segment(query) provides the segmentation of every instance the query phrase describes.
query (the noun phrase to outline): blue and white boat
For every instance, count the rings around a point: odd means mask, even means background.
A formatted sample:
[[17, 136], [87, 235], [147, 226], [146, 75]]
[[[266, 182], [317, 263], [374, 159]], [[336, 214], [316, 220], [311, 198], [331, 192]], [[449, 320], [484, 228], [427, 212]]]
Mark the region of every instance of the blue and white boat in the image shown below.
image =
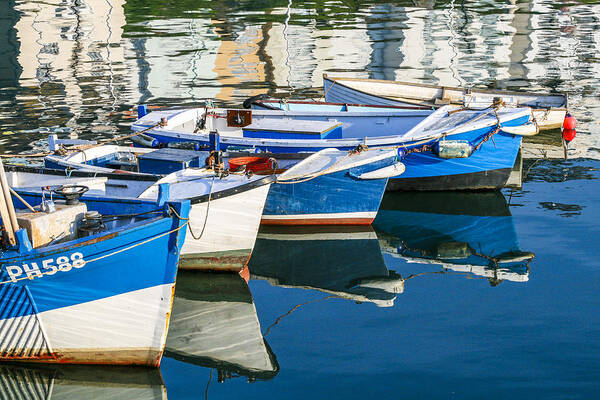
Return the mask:
[[[262, 215], [261, 223], [282, 225], [370, 224], [376, 216], [389, 177], [400, 175], [404, 170], [402, 163], [397, 162], [397, 152], [393, 149], [373, 149], [361, 151], [342, 151], [334, 149], [324, 149], [315, 153], [271, 154], [225, 153], [226, 162], [235, 164], [229, 177], [241, 177], [238, 166], [255, 172], [248, 180], [269, 177], [278, 181], [270, 187]], [[159, 149], [116, 146], [100, 146], [63, 156], [48, 156], [45, 161], [47, 167], [85, 171], [91, 174], [114, 174], [114, 168], [120, 166], [119, 160], [125, 160], [132, 171], [128, 171], [127, 176], [154, 176], [160, 183], [164, 180], [161, 173], [182, 169], [174, 173], [185, 174], [210, 154], [203, 152], [165, 148]], [[185, 190], [191, 190], [184, 187], [181, 197], [185, 197]], [[257, 169], [256, 165], [263, 165], [263, 170]], [[244, 209], [241, 203], [235, 210]]]
[[499, 192], [463, 193], [388, 193], [384, 199], [380, 212], [374, 224], [386, 262], [390, 268], [403, 270], [407, 268], [414, 274], [414, 265], [421, 264], [427, 266], [440, 266], [431, 272], [435, 273], [444, 272], [470, 275], [486, 279], [494, 286], [502, 281], [525, 282], [529, 280], [529, 264], [534, 257], [533, 253], [521, 250], [508, 204], [503, 194]]
[[428, 107], [437, 108], [447, 104], [455, 104], [475, 108], [489, 107], [496, 99], [502, 100], [505, 104], [513, 106], [524, 106], [532, 108], [532, 116], [541, 130], [561, 128], [567, 113], [568, 95], [561, 93], [545, 93], [469, 88], [430, 85], [421, 83], [342, 77], [334, 77], [323, 74], [323, 80], [325, 101], [343, 103], [359, 103], [377, 106], [416, 107]]
[[[372, 148], [396, 148], [406, 167], [405, 173], [389, 181], [388, 190], [433, 190], [496, 189], [504, 186], [516, 161], [521, 142], [521, 136], [536, 130], [535, 125], [529, 124], [531, 108], [493, 107], [482, 109], [466, 109], [456, 106], [444, 106], [434, 112], [423, 110], [386, 111], [379, 115], [379, 111], [351, 111], [351, 118], [343, 116], [349, 111], [326, 111], [233, 110], [206, 108], [161, 110], [149, 113], [138, 120], [132, 127], [134, 132], [145, 132], [138, 139], [151, 146], [176, 146], [184, 142], [197, 148], [209, 146], [210, 132], [219, 132], [221, 149], [230, 151], [244, 149], [256, 152], [287, 153], [314, 152], [327, 148], [350, 150], [360, 145]], [[390, 112], [401, 116], [390, 117]]]
[[[12, 200], [19, 208], [16, 213], [2, 211], [2, 221], [7, 233], [0, 256], [0, 361], [20, 361], [54, 363], [143, 365], [158, 366], [164, 349], [180, 252], [184, 241], [190, 202], [167, 202], [163, 185], [159, 201], [135, 199], [130, 200], [107, 197], [91, 197], [77, 204], [44, 202], [46, 213], [39, 208], [25, 209], [23, 201], [34, 207], [42, 202], [38, 196], [16, 195]], [[63, 187], [63, 192], [69, 196], [83, 187]]]
[[[82, 198], [87, 199], [105, 196], [127, 199], [157, 199], [159, 184], [170, 183], [168, 198], [172, 200], [191, 200], [189, 231], [182, 250], [181, 268], [239, 272], [247, 262], [255, 242], [269, 188], [276, 178], [270, 175], [225, 175], [206, 168], [189, 168], [159, 175], [132, 173], [115, 167], [109, 168], [91, 165], [78, 172], [63, 165], [60, 169], [13, 166], [7, 167], [7, 175], [14, 189], [19, 193], [42, 198], [40, 187], [68, 184], [82, 184], [91, 188]], [[98, 148], [89, 149], [74, 156], [83, 161], [86, 156], [90, 162], [107, 165], [116, 163], [124, 169], [135, 157], [129, 157], [133, 148], [125, 148], [126, 152], [119, 153], [118, 147], [110, 147], [110, 153], [105, 153]], [[182, 164], [181, 160], [174, 160], [172, 164]], [[108, 158], [102, 160], [104, 154], [111, 154]], [[48, 165], [59, 166], [48, 161]]]

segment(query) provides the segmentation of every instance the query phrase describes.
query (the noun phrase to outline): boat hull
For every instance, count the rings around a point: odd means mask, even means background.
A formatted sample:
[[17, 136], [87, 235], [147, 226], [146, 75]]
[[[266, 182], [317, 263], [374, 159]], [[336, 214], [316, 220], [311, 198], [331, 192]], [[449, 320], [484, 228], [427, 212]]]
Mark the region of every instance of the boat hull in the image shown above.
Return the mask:
[[[398, 178], [391, 178], [387, 190], [466, 190], [495, 189], [504, 187], [517, 158], [522, 137], [499, 132], [488, 141], [484, 143], [467, 158], [444, 159], [439, 157], [430, 150], [424, 152], [420, 148], [434, 142], [412, 141], [401, 141], [401, 137], [369, 137], [362, 140], [371, 148], [399, 147], [409, 150], [401, 160], [407, 170]], [[222, 137], [220, 146], [224, 150], [241, 149], [277, 153], [315, 152], [330, 147], [334, 147], [340, 150], [351, 150], [361, 143], [356, 138], [324, 140], [294, 140], [273, 142], [263, 139], [232, 137]], [[194, 142], [200, 145], [207, 145], [207, 139], [202, 135], [160, 130], [146, 132], [164, 144], [174, 141], [185, 141]], [[451, 140], [465, 140], [474, 145], [479, 143], [497, 127], [487, 126], [451, 136]], [[519, 126], [528, 122], [530, 114], [523, 112], [503, 122], [503, 126]], [[346, 215], [342, 219], [358, 218], [358, 223], [368, 223], [365, 219], [371, 217]], [[269, 219], [278, 219], [277, 224], [285, 223], [285, 217]], [[323, 222], [334, 223], [333, 219], [328, 221], [323, 217]]]
[[[246, 264], [253, 250], [263, 211], [271, 184], [265, 184], [240, 193], [221, 198], [207, 202], [193, 204], [190, 211], [190, 228], [193, 233], [188, 232], [182, 250], [181, 269], [191, 269], [240, 272]], [[194, 238], [202, 234], [198, 240]]]
[[[342, 82], [324, 75], [323, 79], [324, 85], [325, 101], [339, 103], [367, 104], [371, 105], [404, 107], [425, 106], [438, 107], [445, 104], [463, 104], [463, 95], [467, 89], [443, 87], [421, 84], [389, 81], [345, 78]], [[533, 112], [533, 116], [541, 130], [547, 130], [561, 128], [563, 122], [567, 112], [567, 96], [547, 94], [539, 95], [539, 100], [535, 100], [536, 96], [524, 93], [487, 90], [472, 90], [474, 96], [481, 94], [487, 97], [494, 96], [513, 98], [523, 97], [522, 105], [531, 105]], [[368, 92], [372, 90], [376, 92], [379, 89], [389, 92], [394, 92], [397, 97], [406, 96], [405, 101]], [[559, 104], [554, 105], [550, 102], [547, 107], [535, 107], [539, 102], [543, 102], [545, 98], [552, 99], [559, 98]], [[369, 90], [360, 90], [351, 86], [355, 82], [366, 87], [368, 82]], [[444, 97], [444, 101], [437, 103], [432, 99]]]
[[[409, 154], [402, 161], [406, 167], [406, 171], [400, 176], [389, 180], [387, 190], [391, 191], [434, 190], [486, 190], [503, 188], [506, 184], [516, 160], [522, 141], [522, 137], [499, 133], [483, 144], [467, 158], [445, 159], [439, 157], [430, 151]], [[469, 139], [465, 134], [462, 139]]]
[[395, 157], [391, 157], [372, 163], [328, 174], [303, 182], [296, 183], [288, 182], [280, 182], [273, 184], [269, 192], [262, 218], [262, 223], [269, 225], [370, 225], [375, 218], [387, 184], [387, 179], [379, 179], [365, 180], [354, 178], [360, 174], [389, 166], [395, 162]]
[[170, 313], [181, 240], [180, 234], [185, 234], [181, 219], [161, 217], [114, 232], [92, 236], [87, 240], [78, 242], [67, 248], [56, 245], [47, 247], [42, 251], [34, 250], [18, 257], [2, 259], [0, 294], [0, 331], [2, 335], [0, 361], [20, 361], [54, 363], [133, 365], [159, 366], [164, 348]]

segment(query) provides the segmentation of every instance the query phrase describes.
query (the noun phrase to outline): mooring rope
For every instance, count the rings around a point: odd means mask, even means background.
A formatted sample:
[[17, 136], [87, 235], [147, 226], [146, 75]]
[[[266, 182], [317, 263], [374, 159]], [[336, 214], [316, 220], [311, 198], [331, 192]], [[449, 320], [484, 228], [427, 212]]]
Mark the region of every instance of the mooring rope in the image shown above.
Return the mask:
[[216, 175], [215, 173], [212, 180], [211, 185], [208, 196], [207, 207], [205, 215], [204, 221], [201, 232], [198, 236], [193, 232], [189, 217], [185, 218], [180, 217], [178, 213], [173, 209], [171, 209], [179, 219], [188, 221], [188, 229], [190, 233], [195, 240], [200, 240], [204, 233], [208, 219], [212, 192]]

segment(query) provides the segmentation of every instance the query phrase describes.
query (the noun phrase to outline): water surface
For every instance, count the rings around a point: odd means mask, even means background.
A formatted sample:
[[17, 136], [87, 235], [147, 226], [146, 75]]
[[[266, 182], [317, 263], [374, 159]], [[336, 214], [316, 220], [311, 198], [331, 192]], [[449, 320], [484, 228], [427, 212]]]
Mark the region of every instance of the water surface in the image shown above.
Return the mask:
[[[210, 312], [214, 319], [199, 317], [190, 333], [207, 334], [214, 345], [203, 354], [185, 355], [171, 348], [158, 372], [124, 374], [78, 369], [1, 369], [2, 391], [36, 388], [39, 397], [86, 398], [107, 395], [126, 398], [332, 398], [398, 397], [465, 398], [596, 398], [600, 393], [600, 321], [598, 316], [600, 277], [597, 259], [600, 188], [598, 177], [600, 5], [594, 2], [522, 1], [302, 1], [253, 1], [59, 0], [51, 2], [0, 0], [0, 145], [1, 152], [39, 151], [51, 129], [72, 137], [105, 138], [128, 131], [132, 115], [127, 111], [139, 103], [164, 106], [201, 104], [208, 98], [225, 105], [238, 105], [248, 96], [265, 93], [276, 96], [321, 97], [322, 74], [416, 81], [437, 84], [568, 92], [571, 110], [579, 122], [577, 139], [569, 146], [569, 159], [526, 160], [524, 189], [491, 194], [388, 195], [372, 229], [330, 230], [262, 230], [250, 266], [250, 283], [237, 278], [181, 277], [180, 282], [197, 282], [198, 292], [183, 284], [180, 295], [191, 311]], [[535, 137], [532, 142], [560, 145], [557, 131]], [[216, 326], [223, 335], [209, 334]], [[237, 320], [239, 309], [247, 320]]]

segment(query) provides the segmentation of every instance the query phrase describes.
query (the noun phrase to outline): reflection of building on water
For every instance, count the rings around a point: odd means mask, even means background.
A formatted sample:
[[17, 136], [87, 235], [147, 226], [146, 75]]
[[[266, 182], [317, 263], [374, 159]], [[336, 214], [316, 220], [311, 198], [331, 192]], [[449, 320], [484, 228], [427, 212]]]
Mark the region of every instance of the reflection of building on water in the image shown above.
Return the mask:
[[249, 264], [251, 275], [254, 279], [263, 279], [277, 286], [319, 290], [335, 296], [360, 302], [371, 302], [379, 306], [392, 306], [397, 294], [402, 293], [404, 289], [404, 282], [401, 276], [388, 269], [383, 260], [376, 234], [371, 227], [343, 227], [339, 226], [327, 227], [267, 227], [263, 226], [259, 232], [253, 254]]
[[167, 399], [167, 393], [159, 369], [120, 367], [111, 367], [75, 365], [63, 365], [1, 364], [0, 369], [0, 397], [4, 399], [75, 400], [100, 399], [145, 400], [158, 399]]
[[[23, 89], [27, 89], [28, 109], [35, 108], [35, 113], [42, 113], [66, 105], [75, 118], [79, 118], [85, 106], [97, 107], [102, 106], [112, 110], [131, 98], [126, 93], [130, 93], [130, 87], [136, 87], [134, 74], [129, 74], [125, 54], [125, 48], [121, 46], [122, 34], [122, 27], [125, 23], [123, 8], [124, 0], [66, 0], [59, 4], [36, 2], [17, 1], [14, 9], [20, 14], [14, 28], [19, 45], [19, 53], [16, 60], [21, 69], [19, 84]], [[52, 114], [45, 118], [55, 118]], [[105, 115], [104, 122], [108, 123]]]
[[529, 263], [535, 255], [520, 250], [508, 204], [501, 192], [479, 193], [462, 193], [387, 193], [374, 224], [384, 254], [401, 259], [409, 263], [432, 264], [440, 265], [447, 270], [475, 275], [488, 279], [493, 286], [504, 280], [519, 282], [526, 282], [529, 278]]
[[237, 274], [215, 274], [179, 270], [172, 313], [167, 339], [165, 355], [186, 362], [217, 369], [219, 382], [236, 375], [246, 376], [249, 380], [262, 379], [272, 379], [280, 370], [275, 356], [262, 334], [253, 299], [246, 281]]

